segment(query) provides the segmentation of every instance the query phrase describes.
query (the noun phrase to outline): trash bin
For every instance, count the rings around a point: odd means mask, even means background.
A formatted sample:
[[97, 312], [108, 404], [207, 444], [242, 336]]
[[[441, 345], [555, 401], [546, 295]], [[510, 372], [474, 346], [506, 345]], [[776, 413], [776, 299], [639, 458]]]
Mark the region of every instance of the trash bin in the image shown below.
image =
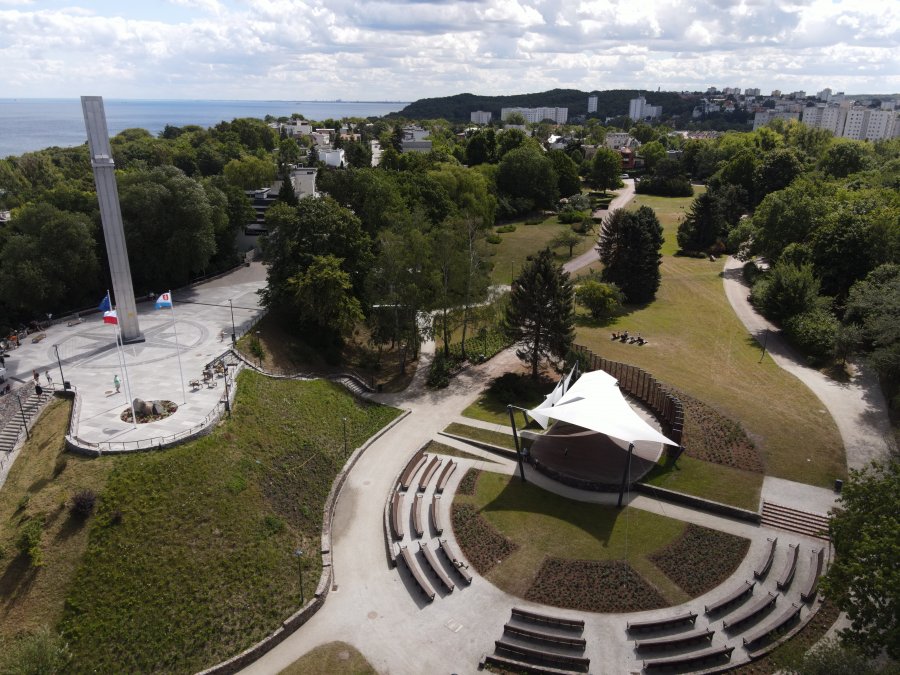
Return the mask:
[[836, 479], [834, 483], [834, 491], [839, 494], [841, 493], [843, 485], [843, 480], [839, 479]]
[[64, 386], [64, 390], [67, 391], [71, 390], [72, 387], [70, 381], [64, 381], [63, 386]]

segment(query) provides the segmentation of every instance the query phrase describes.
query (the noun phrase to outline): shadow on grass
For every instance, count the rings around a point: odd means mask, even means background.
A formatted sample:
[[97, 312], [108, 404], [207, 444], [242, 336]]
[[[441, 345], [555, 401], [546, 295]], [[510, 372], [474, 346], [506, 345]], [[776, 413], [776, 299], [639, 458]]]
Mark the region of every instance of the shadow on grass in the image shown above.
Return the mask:
[[12, 559], [9, 563], [0, 579], [0, 597], [4, 597], [3, 607], [12, 607], [26, 594], [37, 576], [37, 569], [32, 566], [26, 554], [21, 553]]

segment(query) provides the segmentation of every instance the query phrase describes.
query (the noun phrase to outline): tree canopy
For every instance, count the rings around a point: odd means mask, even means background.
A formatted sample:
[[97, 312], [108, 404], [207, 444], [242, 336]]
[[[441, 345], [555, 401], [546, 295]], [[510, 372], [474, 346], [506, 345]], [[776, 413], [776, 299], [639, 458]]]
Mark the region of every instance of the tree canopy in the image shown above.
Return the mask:
[[660, 251], [663, 241], [662, 226], [651, 207], [643, 206], [636, 211], [615, 210], [602, 225], [598, 248], [600, 259], [604, 266], [601, 276], [603, 281], [616, 284], [620, 288], [628, 303], [644, 303], [653, 299], [661, 281], [660, 266]]

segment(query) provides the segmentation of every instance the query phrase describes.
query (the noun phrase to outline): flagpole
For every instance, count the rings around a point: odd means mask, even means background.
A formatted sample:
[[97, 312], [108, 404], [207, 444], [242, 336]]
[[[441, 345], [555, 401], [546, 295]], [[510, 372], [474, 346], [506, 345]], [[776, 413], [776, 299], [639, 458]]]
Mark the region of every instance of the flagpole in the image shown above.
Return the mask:
[[183, 404], [186, 404], [186, 395], [185, 380], [183, 375], [182, 362], [180, 356], [180, 347], [178, 341], [174, 310], [174, 301], [171, 290], [167, 293], [169, 294], [170, 306], [172, 318], [172, 325], [176, 343], [176, 351], [178, 359], [180, 377], [183, 396]]

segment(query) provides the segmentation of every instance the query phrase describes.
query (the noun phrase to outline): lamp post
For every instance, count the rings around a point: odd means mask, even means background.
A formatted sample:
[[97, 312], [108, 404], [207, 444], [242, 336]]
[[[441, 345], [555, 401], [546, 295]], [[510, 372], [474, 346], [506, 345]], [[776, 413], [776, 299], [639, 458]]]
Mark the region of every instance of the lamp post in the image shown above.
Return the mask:
[[232, 345], [234, 346], [236, 343], [236, 333], [234, 321], [233, 306], [232, 299], [229, 299], [229, 303], [231, 315], [232, 333], [231, 335], [232, 339]]
[[344, 457], [346, 458], [348, 450], [347, 424], [347, 418], [342, 416], [343, 428], [344, 452]]
[[303, 551], [299, 547], [294, 551], [294, 555], [298, 558], [298, 565], [300, 585], [300, 596], [301, 600], [300, 604], [303, 605], [305, 600], [304, 594], [303, 583]]
[[66, 389], [64, 376], [58, 349], [58, 345], [54, 344], [54, 348], [56, 355], [60, 372], [61, 380], [62, 385], [64, 390]]

